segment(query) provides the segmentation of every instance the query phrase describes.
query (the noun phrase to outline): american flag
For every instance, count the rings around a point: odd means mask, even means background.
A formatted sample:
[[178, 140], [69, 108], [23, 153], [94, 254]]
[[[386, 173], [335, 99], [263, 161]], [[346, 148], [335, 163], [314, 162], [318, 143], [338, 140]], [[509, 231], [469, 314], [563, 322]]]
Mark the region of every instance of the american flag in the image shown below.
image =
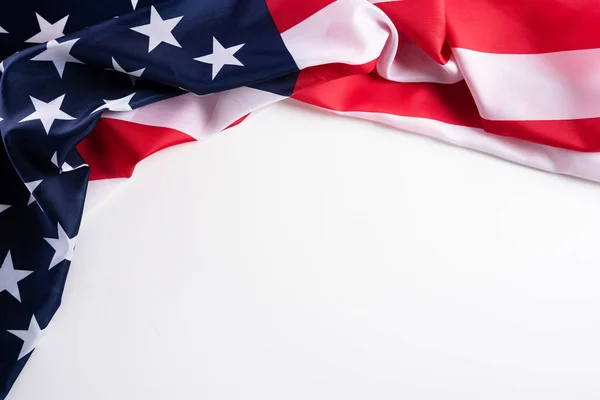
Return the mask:
[[595, 0], [562, 0], [544, 3], [537, 0], [202, 0], [102, 0], [24, 0], [3, 8], [0, 16], [0, 128], [3, 149], [0, 153], [0, 398], [5, 399], [59, 305], [83, 214], [132, 174], [135, 164], [156, 151], [181, 143], [198, 140], [233, 126], [264, 106], [289, 98], [342, 115], [375, 121], [544, 170], [600, 181], [600, 4]]

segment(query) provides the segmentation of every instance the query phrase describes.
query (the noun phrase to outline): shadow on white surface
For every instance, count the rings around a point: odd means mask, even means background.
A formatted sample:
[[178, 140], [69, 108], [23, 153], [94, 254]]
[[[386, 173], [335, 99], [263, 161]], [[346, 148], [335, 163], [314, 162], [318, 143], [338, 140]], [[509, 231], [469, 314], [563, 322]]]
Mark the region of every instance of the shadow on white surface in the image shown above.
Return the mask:
[[240, 125], [207, 141], [166, 150], [142, 163], [127, 186], [84, 222], [62, 306], [14, 388], [10, 400], [201, 399], [222, 400], [341, 399], [597, 399], [600, 395], [600, 318], [598, 313], [600, 265], [597, 243], [600, 220], [600, 185], [548, 174], [369, 123], [313, 112], [283, 103], [269, 108]]

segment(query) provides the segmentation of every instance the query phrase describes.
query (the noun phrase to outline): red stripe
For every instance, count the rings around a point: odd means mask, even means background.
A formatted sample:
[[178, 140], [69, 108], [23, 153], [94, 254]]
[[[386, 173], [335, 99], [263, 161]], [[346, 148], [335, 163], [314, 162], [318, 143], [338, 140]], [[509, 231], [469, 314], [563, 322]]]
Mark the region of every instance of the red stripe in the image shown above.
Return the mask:
[[76, 148], [90, 168], [90, 180], [130, 177], [137, 163], [155, 152], [174, 145], [194, 141], [195, 139], [181, 132], [168, 128], [151, 126], [113, 119], [102, 118], [92, 133], [85, 138]]
[[532, 142], [544, 144], [555, 147], [587, 152], [596, 152], [600, 151], [600, 135], [596, 134], [600, 131], [600, 118], [590, 118], [588, 119], [564, 120], [534, 121], [497, 121], [483, 120], [483, 127], [488, 132], [504, 136], [514, 137]]
[[464, 81], [455, 84], [447, 85], [427, 83], [397, 83], [388, 81], [373, 73], [368, 75], [356, 75], [343, 78], [295, 93], [292, 97], [304, 102], [321, 107], [338, 111], [354, 111], [387, 113], [397, 115], [435, 119], [443, 122], [473, 127], [481, 127], [481, 121], [472, 97]]
[[378, 60], [373, 60], [372, 62], [361, 65], [352, 65], [336, 63], [337, 64], [329, 64], [312, 67], [301, 70], [297, 79], [294, 90], [295, 94], [305, 89], [351, 75], [364, 75], [369, 73], [375, 69]]
[[447, 0], [448, 35], [451, 46], [493, 53], [541, 53], [596, 48], [600, 47], [600, 1], [596, 0], [477, 0]]
[[391, 20], [397, 28], [400, 33], [405, 35], [422, 49], [434, 60], [442, 65], [447, 63], [451, 56], [451, 50], [446, 41], [446, 23], [445, 6], [446, 0], [421, 0], [417, 1], [408, 1], [386, 2], [376, 4]]
[[282, 33], [296, 25], [328, 5], [334, 2], [336, 0], [296, 0], [292, 1], [286, 0], [265, 0], [268, 8], [278, 30]]

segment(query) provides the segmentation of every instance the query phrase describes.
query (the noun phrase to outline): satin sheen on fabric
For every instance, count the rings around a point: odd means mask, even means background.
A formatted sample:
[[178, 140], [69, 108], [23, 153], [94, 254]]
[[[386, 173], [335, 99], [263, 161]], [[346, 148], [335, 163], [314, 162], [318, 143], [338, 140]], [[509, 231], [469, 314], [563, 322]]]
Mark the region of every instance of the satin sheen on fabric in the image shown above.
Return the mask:
[[[0, 114], [2, 144], [0, 184], [9, 189], [0, 192], [0, 223], [5, 232], [0, 238], [1, 264], [16, 282], [0, 294], [0, 399], [6, 395], [59, 306], [85, 206], [86, 213], [131, 176], [137, 163], [161, 149], [207, 137], [242, 122], [263, 107], [289, 98], [340, 115], [373, 121], [500, 157], [532, 167], [600, 182], [600, 6], [596, 0], [562, 0], [557, 2], [490, 0], [171, 0], [107, 0], [100, 6], [69, 0], [31, 0], [44, 15], [56, 12], [51, 21], [68, 21], [49, 43], [29, 43], [47, 23], [21, 4], [15, 2], [16, 18], [0, 19], [2, 48]], [[30, 274], [15, 272], [27, 267]]]
[[[296, 7], [283, 0], [267, 0], [268, 5], [286, 46], [302, 70], [292, 97], [299, 101], [341, 114], [380, 122], [540, 169], [599, 181], [600, 157], [595, 152], [600, 146], [596, 135], [598, 107], [597, 73], [600, 62], [596, 48], [600, 43], [588, 34], [595, 32], [600, 11], [584, 0], [571, 5], [554, 4], [541, 11], [535, 1], [520, 2], [506, 19], [506, 2], [470, 2], [469, 6], [477, 12], [460, 13], [464, 2], [431, 0], [421, 2], [403, 1], [324, 0], [303, 2]], [[267, 105], [285, 98], [250, 88], [241, 88], [200, 97], [186, 95], [166, 100], [129, 112], [105, 112], [103, 119], [117, 119], [125, 122], [108, 134], [102, 122], [88, 140], [98, 143], [118, 135], [131, 136], [143, 125], [165, 128], [160, 139], [164, 147], [180, 143], [182, 132], [197, 140], [220, 131], [239, 119]], [[127, 177], [143, 156], [127, 158], [127, 174], [107, 172], [102, 164], [91, 161], [91, 187], [95, 180]], [[565, 13], [583, 17], [576, 26], [564, 17]], [[93, 158], [88, 150], [85, 141], [79, 147], [85, 160]], [[489, 25], [503, 35], [488, 35]], [[94, 198], [101, 199], [103, 190], [94, 190]], [[552, 39], [559, 27], [565, 27], [559, 37]], [[144, 150], [136, 153], [147, 157], [152, 151]], [[136, 146], [155, 146], [141, 142]]]

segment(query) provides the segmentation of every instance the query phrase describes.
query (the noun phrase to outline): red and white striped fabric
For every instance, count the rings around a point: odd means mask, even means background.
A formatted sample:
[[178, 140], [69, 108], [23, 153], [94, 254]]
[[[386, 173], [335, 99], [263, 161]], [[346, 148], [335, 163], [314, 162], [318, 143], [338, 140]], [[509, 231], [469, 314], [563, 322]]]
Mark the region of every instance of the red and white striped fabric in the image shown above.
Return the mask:
[[[292, 98], [342, 115], [375, 121], [544, 170], [600, 181], [600, 3], [594, 0], [560, 0], [549, 2], [534, 0], [308, 0], [293, 2], [285, 0], [265, 0], [287, 47], [301, 70]], [[250, 114], [285, 97], [246, 87], [200, 97], [187, 94], [128, 112], [105, 112], [95, 131], [79, 145], [78, 149], [92, 170], [88, 196], [88, 210], [123, 178], [130, 176], [137, 162], [157, 151], [170, 146], [203, 138], [240, 122]]]

